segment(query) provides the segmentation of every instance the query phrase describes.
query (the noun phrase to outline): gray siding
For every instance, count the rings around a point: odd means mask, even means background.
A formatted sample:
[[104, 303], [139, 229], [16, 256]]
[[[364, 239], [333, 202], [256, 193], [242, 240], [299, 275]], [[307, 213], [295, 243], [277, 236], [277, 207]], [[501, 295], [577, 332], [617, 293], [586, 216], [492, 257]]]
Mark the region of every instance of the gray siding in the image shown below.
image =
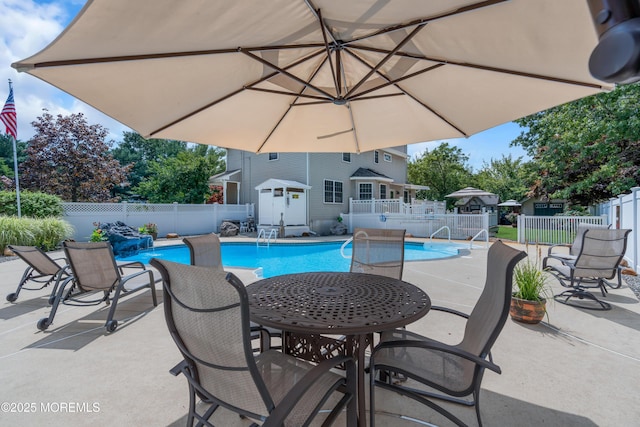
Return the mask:
[[[269, 160], [268, 153], [258, 154], [236, 150], [227, 150], [227, 170], [242, 169], [242, 177], [240, 203], [254, 203], [259, 216], [258, 192], [254, 190], [256, 186], [271, 178], [297, 181], [311, 186], [308, 195], [309, 204], [308, 211], [311, 222], [325, 222], [333, 220], [342, 212], [347, 212], [350, 197], [358, 199], [356, 184], [350, 178], [358, 168], [367, 168], [393, 179], [395, 184], [403, 184], [407, 182], [407, 161], [405, 157], [393, 154], [397, 152], [406, 154], [406, 146], [394, 147], [391, 151], [379, 150], [379, 163], [374, 163], [374, 151], [359, 154], [351, 153], [351, 162], [344, 162], [342, 153], [278, 153], [278, 160]], [[343, 203], [324, 203], [324, 183], [326, 179], [343, 182]], [[379, 199], [379, 186], [374, 184], [374, 197]], [[392, 162], [384, 161], [384, 152], [391, 154]], [[402, 197], [397, 192], [393, 198]]]

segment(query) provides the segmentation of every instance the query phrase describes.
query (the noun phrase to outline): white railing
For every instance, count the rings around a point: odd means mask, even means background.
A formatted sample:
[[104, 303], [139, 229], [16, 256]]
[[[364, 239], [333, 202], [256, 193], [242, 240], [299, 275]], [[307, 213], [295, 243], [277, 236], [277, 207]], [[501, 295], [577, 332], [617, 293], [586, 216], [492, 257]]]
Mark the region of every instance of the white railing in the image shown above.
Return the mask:
[[576, 236], [578, 224], [582, 223], [591, 224], [608, 224], [607, 219], [603, 216], [533, 216], [519, 215], [517, 224], [518, 226], [518, 240], [520, 243], [541, 244], [568, 244], [572, 243]]
[[93, 223], [98, 222], [103, 223], [120, 221], [136, 229], [146, 223], [155, 223], [158, 227], [158, 236], [164, 236], [168, 233], [175, 233], [182, 236], [219, 232], [219, 227], [223, 220], [245, 221], [249, 217], [254, 217], [254, 204], [236, 205], [206, 204], [143, 204], [122, 202], [124, 203], [63, 203], [64, 219], [73, 225], [75, 231], [71, 238], [78, 241], [87, 241], [94, 228]]
[[384, 199], [356, 200], [349, 198], [349, 212], [355, 214], [406, 214], [410, 215], [439, 214], [444, 214], [446, 211], [446, 203], [434, 201], [416, 201], [410, 204], [404, 203], [402, 199]]

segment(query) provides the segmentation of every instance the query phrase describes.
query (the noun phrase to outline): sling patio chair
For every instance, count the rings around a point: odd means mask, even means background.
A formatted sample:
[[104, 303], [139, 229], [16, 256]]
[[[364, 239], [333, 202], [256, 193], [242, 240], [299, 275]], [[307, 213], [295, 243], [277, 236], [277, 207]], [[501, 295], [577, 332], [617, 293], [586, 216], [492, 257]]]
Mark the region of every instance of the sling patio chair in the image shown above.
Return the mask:
[[[479, 402], [479, 396], [483, 374], [486, 368], [501, 374], [500, 367], [493, 363], [490, 350], [502, 330], [508, 316], [512, 292], [512, 281], [514, 266], [527, 255], [498, 241], [489, 248], [485, 286], [470, 315], [442, 307], [432, 307], [431, 309], [461, 316], [467, 319], [463, 338], [459, 344], [449, 345], [403, 329], [382, 332], [380, 343], [375, 348], [370, 359], [370, 411], [371, 426], [375, 426], [375, 388], [380, 387], [404, 395], [433, 409], [458, 425], [466, 425], [457, 416], [437, 403], [438, 400], [475, 407], [478, 424], [482, 426]], [[398, 383], [391, 378], [396, 373], [418, 383], [418, 387], [411, 387], [406, 383]]]
[[[63, 281], [58, 288], [53, 300], [51, 311], [48, 317], [40, 319], [37, 324], [38, 329], [44, 331], [52, 324], [58, 308], [60, 304], [80, 306], [105, 304], [110, 306], [105, 326], [108, 332], [113, 332], [117, 328], [118, 323], [114, 316], [118, 301], [122, 293], [130, 294], [148, 288], [151, 292], [154, 307], [158, 305], [155, 290], [155, 282], [153, 272], [145, 267], [142, 262], [134, 262], [117, 264], [111, 246], [109, 242], [64, 242], [63, 247], [70, 266], [72, 275]], [[131, 274], [123, 275], [126, 268], [134, 268], [142, 270]], [[142, 276], [131, 288], [125, 286], [129, 281]], [[101, 296], [96, 299], [87, 299], [89, 295], [96, 293]]]
[[[591, 288], [599, 288], [604, 298], [607, 293], [606, 285], [613, 288], [621, 287], [621, 280], [619, 270], [620, 263], [626, 251], [627, 239], [630, 229], [588, 229], [583, 234], [581, 248], [574, 262], [567, 261], [561, 265], [547, 265], [547, 270], [557, 278], [561, 285], [570, 289], [554, 296], [555, 300], [565, 304], [588, 309], [607, 310], [611, 309], [611, 305], [599, 299], [586, 289]], [[608, 280], [614, 278], [618, 273], [618, 285], [614, 286]]]
[[[187, 425], [192, 426], [196, 418], [198, 425], [212, 426], [214, 421], [209, 421], [218, 408], [222, 407], [255, 421], [263, 426], [306, 426], [327, 406], [332, 406], [322, 425], [331, 425], [346, 407], [347, 425], [356, 425], [356, 374], [354, 360], [346, 356], [339, 356], [316, 365], [300, 360], [276, 350], [270, 350], [254, 355], [251, 346], [250, 309], [245, 285], [234, 275], [218, 269], [187, 265], [153, 258], [150, 263], [160, 271], [163, 278], [164, 312], [169, 332], [185, 359], [169, 371], [174, 375], [184, 374], [188, 381], [190, 398]], [[348, 366], [344, 376], [331, 370], [342, 362]]]
[[[198, 266], [223, 269], [221, 254], [221, 246], [219, 238], [216, 234], [212, 233], [204, 235], [186, 238], [182, 239], [189, 249], [190, 255], [190, 264]], [[251, 327], [254, 334], [253, 339], [260, 339], [260, 351], [267, 349], [272, 348], [272, 338], [282, 338], [282, 332], [271, 328], [263, 327], [252, 322]]]
[[[577, 227], [576, 237], [575, 238], [571, 245], [563, 244], [557, 244], [551, 245], [548, 249], [547, 257], [543, 258], [542, 268], [545, 269], [548, 267], [548, 260], [556, 260], [563, 264], [568, 261], [571, 262], [575, 261], [582, 246], [582, 241], [585, 231], [589, 229], [610, 229], [611, 225], [609, 224], [595, 224], [579, 223]], [[561, 248], [566, 248], [563, 252], [558, 251]], [[566, 249], [568, 249], [568, 254], [566, 250]]]
[[405, 229], [380, 229], [356, 228], [353, 233], [352, 250], [352, 259], [350, 269], [351, 272], [358, 272], [376, 274], [399, 279], [402, 279], [404, 260], [404, 251]]
[[[52, 258], [39, 248], [34, 246], [28, 246], [8, 245], [8, 248], [26, 263], [27, 267], [24, 272], [15, 292], [11, 293], [6, 296], [7, 301], [12, 302], [16, 301], [22, 289], [27, 290], [40, 290], [54, 283], [48, 302], [51, 306], [57, 288], [61, 280], [69, 276], [69, 272], [67, 264], [66, 258], [62, 257], [58, 258]], [[29, 282], [38, 283], [33, 287], [28, 287], [24, 286]]]

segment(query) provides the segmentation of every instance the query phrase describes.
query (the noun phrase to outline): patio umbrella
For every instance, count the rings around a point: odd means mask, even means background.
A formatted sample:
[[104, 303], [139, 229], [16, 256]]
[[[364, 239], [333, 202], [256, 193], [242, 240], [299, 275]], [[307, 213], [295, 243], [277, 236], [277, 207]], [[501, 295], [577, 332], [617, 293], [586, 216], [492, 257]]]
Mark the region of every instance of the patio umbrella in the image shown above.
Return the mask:
[[510, 199], [506, 201], [498, 204], [499, 207], [520, 207], [521, 205], [522, 204], [516, 201], [517, 200]]
[[90, 0], [64, 32], [41, 52], [12, 65], [64, 90], [147, 137], [175, 139], [258, 152], [357, 152], [446, 138], [464, 137], [547, 108], [613, 88], [589, 75], [588, 59], [598, 40], [585, 0], [392, 1], [292, 0], [247, 1], [159, 0], [150, 1]]

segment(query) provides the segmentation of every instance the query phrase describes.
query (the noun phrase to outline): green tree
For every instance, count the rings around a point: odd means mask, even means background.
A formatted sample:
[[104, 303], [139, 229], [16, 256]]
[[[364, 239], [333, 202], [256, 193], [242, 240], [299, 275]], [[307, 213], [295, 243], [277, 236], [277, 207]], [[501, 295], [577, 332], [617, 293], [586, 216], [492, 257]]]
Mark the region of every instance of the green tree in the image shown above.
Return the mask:
[[173, 202], [199, 204], [204, 202], [210, 194], [208, 181], [211, 176], [224, 170], [224, 150], [204, 145], [198, 145], [181, 152], [176, 156], [149, 162], [150, 175], [133, 190], [150, 202], [155, 203], [169, 203]]
[[[468, 157], [457, 147], [451, 146], [447, 143], [442, 143], [430, 152], [426, 151], [414, 160], [410, 160], [408, 164], [408, 174], [409, 182], [419, 185], [426, 185], [430, 187], [430, 190], [426, 191], [425, 196], [430, 200], [445, 200], [446, 195], [465, 187], [469, 184], [472, 175], [470, 169], [467, 165]], [[455, 201], [450, 199], [447, 201], [449, 209]]]
[[484, 162], [479, 172], [474, 175], [475, 187], [497, 194], [502, 202], [511, 199], [520, 200], [526, 196], [534, 180], [533, 175], [532, 164], [523, 162], [521, 157], [513, 159], [511, 155], [505, 156], [503, 155], [501, 159], [491, 159], [489, 163]]
[[131, 188], [138, 186], [144, 180], [150, 176], [150, 163], [173, 157], [179, 153], [187, 150], [187, 144], [181, 141], [158, 139], [146, 139], [136, 132], [123, 132], [123, 141], [116, 147], [111, 150], [112, 156], [122, 164], [134, 164], [127, 177]]
[[124, 167], [108, 153], [111, 144], [104, 141], [109, 131], [99, 124], [89, 125], [82, 113], [54, 117], [46, 111], [32, 123], [36, 131], [34, 137], [28, 142], [27, 157], [21, 168], [20, 183], [24, 188], [59, 196], [66, 201], [78, 201], [105, 202], [114, 200], [113, 193], [114, 188], [126, 182], [126, 177], [129, 167]]
[[[4, 175], [9, 178], [14, 178], [14, 169], [13, 146], [12, 137], [6, 134], [0, 134], [0, 176]], [[19, 140], [15, 143], [18, 151], [17, 156], [18, 164], [22, 163], [26, 157], [25, 150], [26, 152], [26, 143]]]
[[567, 198], [572, 203], [584, 206], [616, 196], [640, 184], [640, 84], [619, 86], [611, 92], [587, 97], [515, 121], [526, 129], [512, 144], [522, 146], [535, 161], [537, 169], [537, 178], [532, 187], [531, 195]]

